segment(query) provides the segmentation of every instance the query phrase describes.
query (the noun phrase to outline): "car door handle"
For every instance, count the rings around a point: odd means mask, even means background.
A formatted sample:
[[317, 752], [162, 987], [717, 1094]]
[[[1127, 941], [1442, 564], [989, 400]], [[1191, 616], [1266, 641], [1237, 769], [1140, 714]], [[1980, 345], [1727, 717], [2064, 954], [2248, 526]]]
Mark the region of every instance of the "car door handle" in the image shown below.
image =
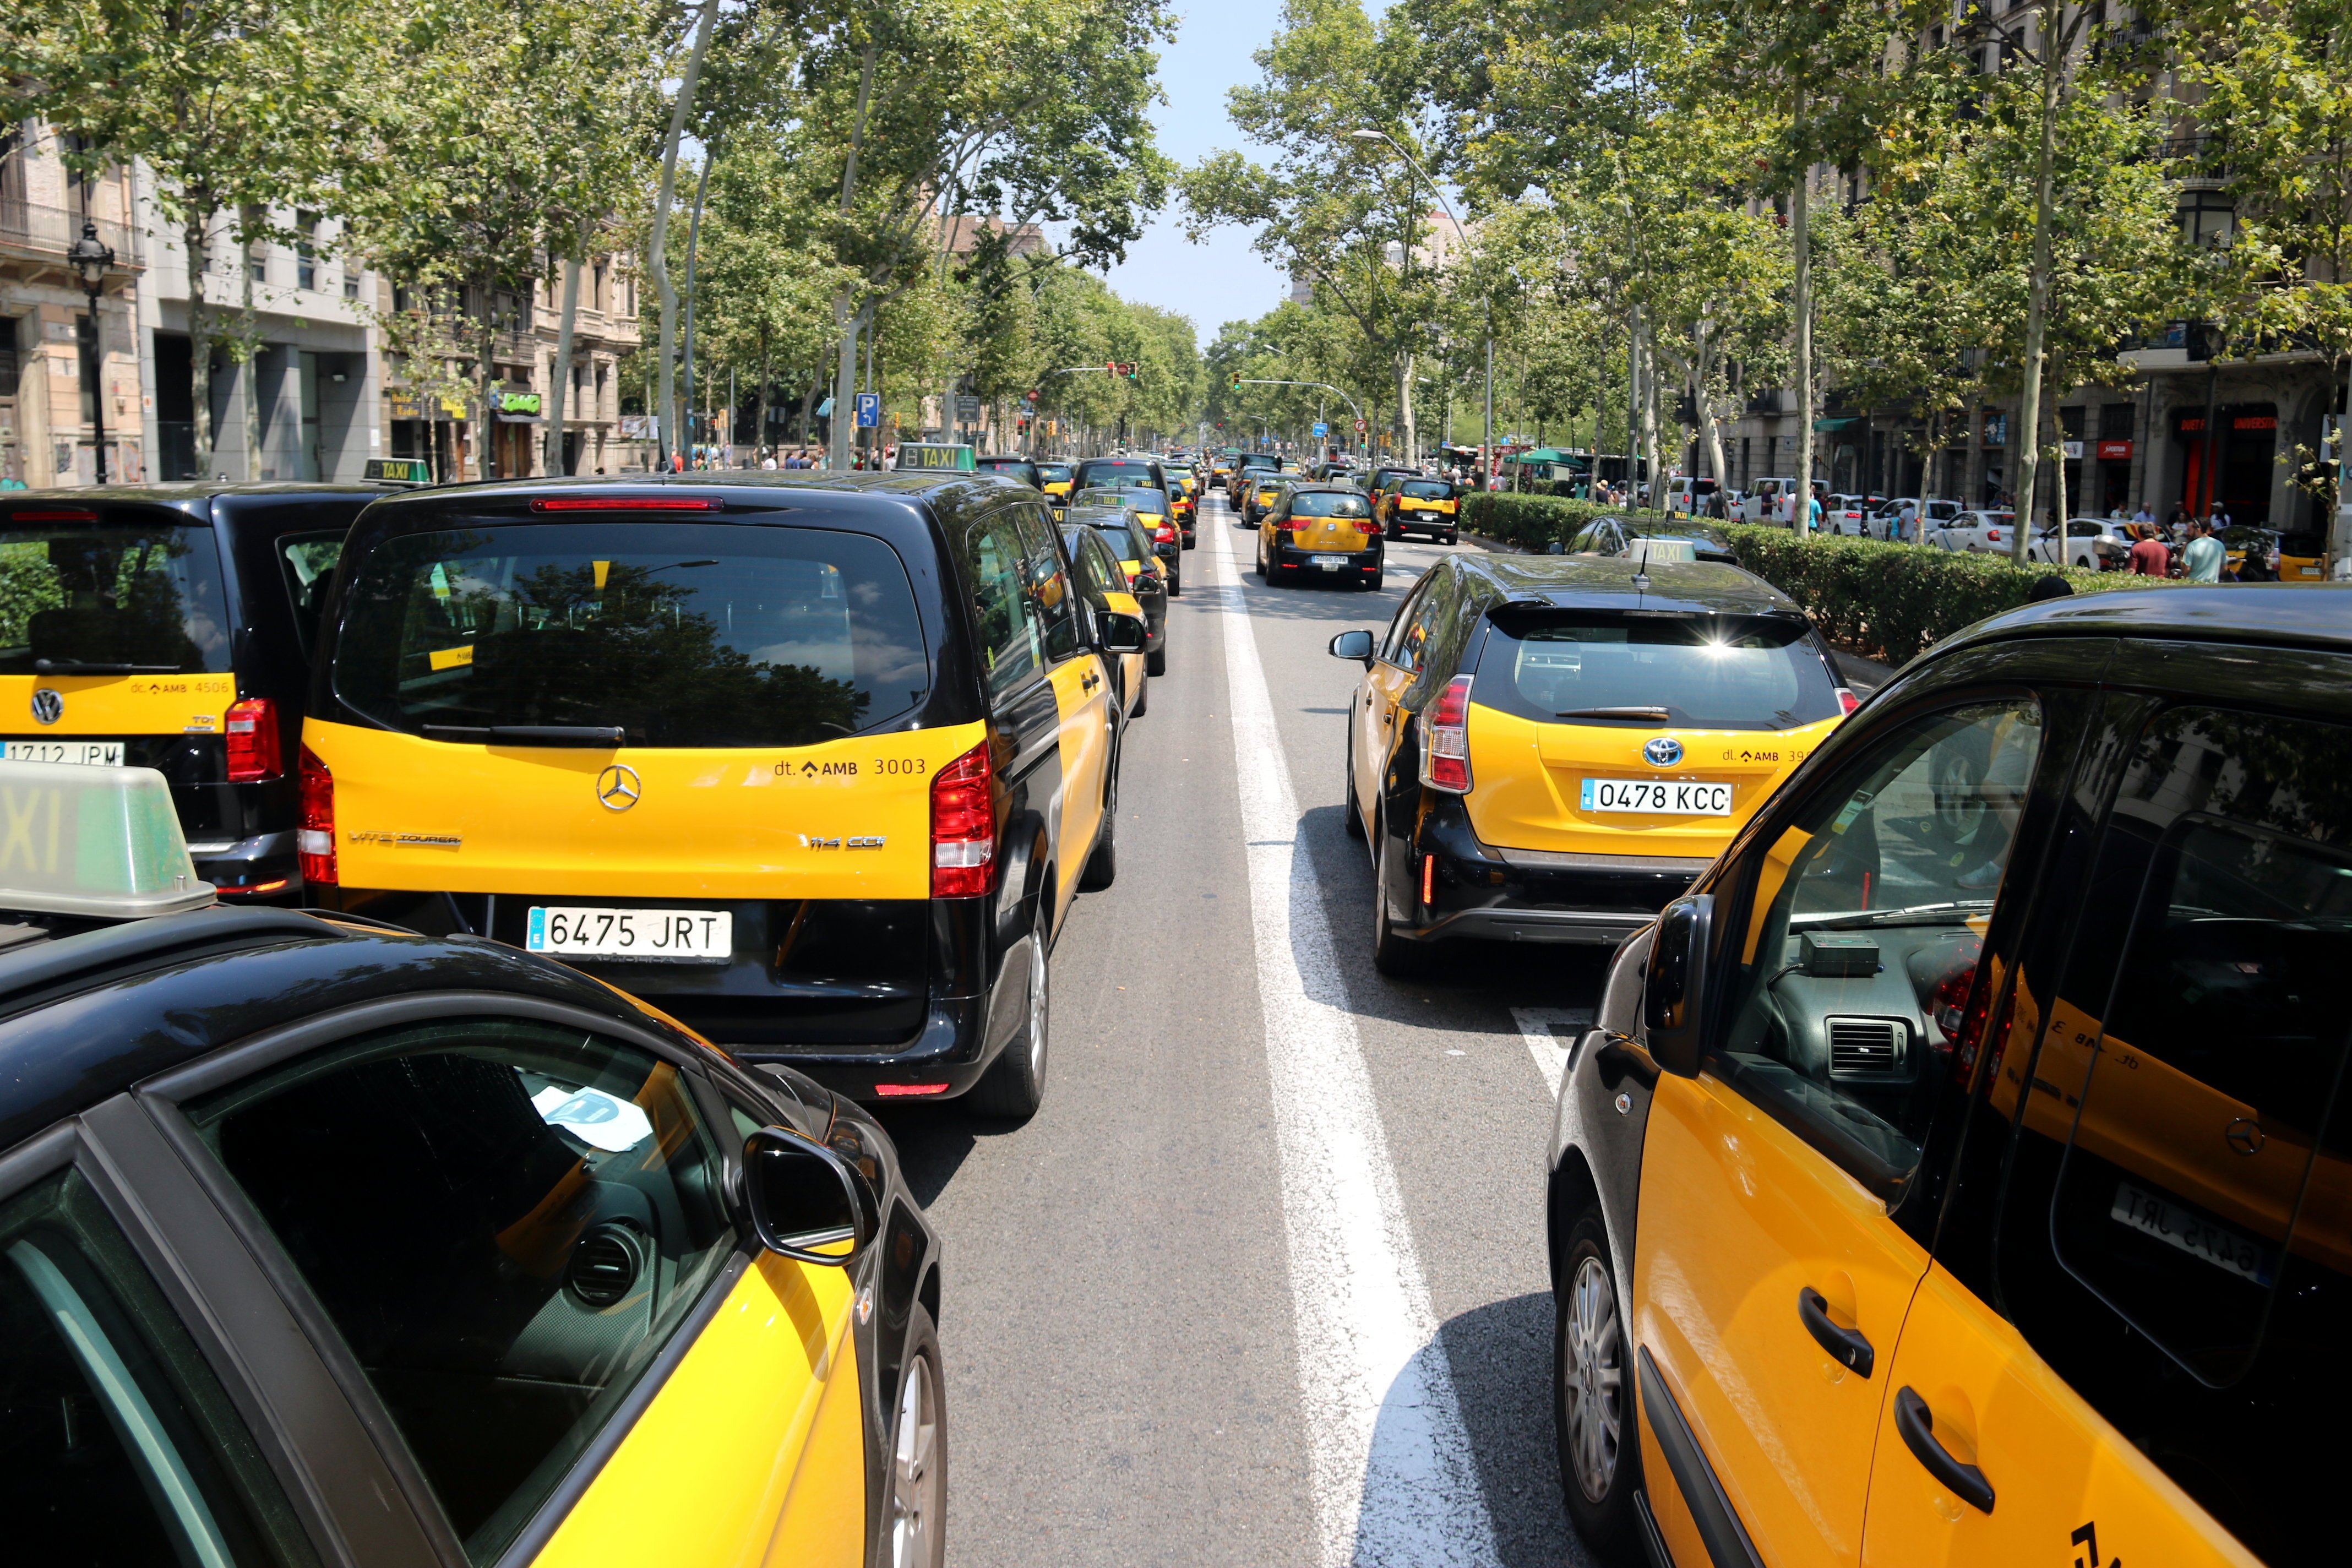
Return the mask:
[[1874, 1364], [1874, 1349], [1869, 1341], [1858, 1331], [1840, 1327], [1828, 1316], [1826, 1298], [1808, 1286], [1801, 1289], [1797, 1306], [1801, 1321], [1815, 1341], [1840, 1363], [1866, 1379], [1871, 1376]]
[[1907, 1385], [1896, 1391], [1895, 1414], [1896, 1426], [1907, 1447], [1933, 1477], [1969, 1505], [1989, 1515], [1994, 1509], [1995, 1490], [1979, 1467], [1960, 1462], [1934, 1437], [1932, 1414], [1926, 1401]]
[[1091, 691], [1100, 684], [1100, 677], [1090, 671], [1082, 675], [1081, 685], [1082, 691]]

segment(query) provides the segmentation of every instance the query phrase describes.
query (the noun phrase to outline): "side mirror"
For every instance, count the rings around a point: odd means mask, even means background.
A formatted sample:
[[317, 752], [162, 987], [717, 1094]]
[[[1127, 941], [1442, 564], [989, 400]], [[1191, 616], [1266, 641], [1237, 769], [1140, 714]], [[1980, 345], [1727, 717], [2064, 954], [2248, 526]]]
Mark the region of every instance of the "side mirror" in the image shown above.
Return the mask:
[[1113, 654], [1140, 653], [1146, 650], [1148, 631], [1145, 623], [1141, 619], [1114, 611], [1097, 611], [1097, 641], [1102, 652]]
[[1368, 664], [1373, 656], [1374, 643], [1372, 632], [1362, 629], [1355, 629], [1339, 633], [1329, 640], [1328, 651], [1332, 657]]
[[753, 1231], [766, 1249], [806, 1263], [842, 1267], [855, 1259], [872, 1240], [878, 1225], [849, 1164], [833, 1150], [784, 1129], [772, 1127], [753, 1131], [746, 1141], [741, 1164]]
[[1702, 894], [1680, 899], [1663, 910], [1647, 962], [1643, 999], [1643, 1022], [1647, 1051], [1662, 1069], [1690, 1078], [1697, 1073], [1705, 999], [1705, 978], [1714, 897]]

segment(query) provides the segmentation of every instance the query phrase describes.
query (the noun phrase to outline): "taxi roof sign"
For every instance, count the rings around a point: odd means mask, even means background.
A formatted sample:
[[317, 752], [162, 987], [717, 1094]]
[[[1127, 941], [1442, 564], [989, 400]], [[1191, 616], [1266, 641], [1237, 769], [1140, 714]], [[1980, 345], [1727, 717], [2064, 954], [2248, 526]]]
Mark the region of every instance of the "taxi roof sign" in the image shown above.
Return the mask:
[[0, 910], [100, 919], [128, 920], [188, 912], [214, 903], [215, 888], [197, 878], [164, 777], [155, 769], [0, 761]]

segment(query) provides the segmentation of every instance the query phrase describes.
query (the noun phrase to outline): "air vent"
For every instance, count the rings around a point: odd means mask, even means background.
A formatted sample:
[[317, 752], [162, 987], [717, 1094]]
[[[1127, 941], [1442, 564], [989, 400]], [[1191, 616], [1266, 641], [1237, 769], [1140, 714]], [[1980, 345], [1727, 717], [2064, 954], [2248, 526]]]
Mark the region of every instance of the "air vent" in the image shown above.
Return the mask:
[[574, 1295], [583, 1303], [596, 1309], [608, 1308], [625, 1298], [636, 1282], [643, 1267], [643, 1242], [632, 1229], [618, 1224], [605, 1224], [590, 1230], [573, 1247], [566, 1280]]
[[1839, 1075], [1889, 1075], [1902, 1067], [1902, 1049], [1908, 1032], [1899, 1021], [1881, 1018], [1831, 1018], [1826, 1021], [1832, 1073]]

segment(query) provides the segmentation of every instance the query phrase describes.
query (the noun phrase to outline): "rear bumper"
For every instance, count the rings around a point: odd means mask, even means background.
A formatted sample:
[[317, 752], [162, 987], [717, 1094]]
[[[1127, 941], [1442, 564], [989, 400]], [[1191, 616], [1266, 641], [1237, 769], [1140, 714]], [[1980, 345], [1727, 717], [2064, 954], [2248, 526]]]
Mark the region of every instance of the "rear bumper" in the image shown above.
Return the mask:
[[1434, 534], [1458, 531], [1459, 519], [1457, 515], [1399, 510], [1389, 519], [1388, 527], [1393, 532], [1422, 531]]
[[[1270, 552], [1269, 563], [1274, 569], [1304, 576], [1320, 576], [1341, 580], [1378, 574], [1381, 569], [1384, 554], [1377, 546], [1355, 551], [1302, 550], [1289, 544], [1276, 543]], [[1340, 565], [1318, 565], [1318, 560], [1337, 560]]]
[[[1568, 945], [1615, 945], [1647, 924], [1713, 862], [1704, 858], [1585, 854], [1507, 848], [1486, 845], [1475, 837], [1460, 797], [1438, 795], [1408, 848], [1412, 887], [1391, 889], [1393, 910], [1412, 914], [1409, 921], [1398, 921], [1397, 935], [1430, 942], [1455, 937]], [[1428, 901], [1420, 900], [1424, 858], [1431, 858]]]
[[289, 898], [299, 896], [301, 887], [295, 832], [291, 830], [260, 834], [230, 842], [194, 840], [189, 847], [198, 878], [213, 884], [224, 897]]

